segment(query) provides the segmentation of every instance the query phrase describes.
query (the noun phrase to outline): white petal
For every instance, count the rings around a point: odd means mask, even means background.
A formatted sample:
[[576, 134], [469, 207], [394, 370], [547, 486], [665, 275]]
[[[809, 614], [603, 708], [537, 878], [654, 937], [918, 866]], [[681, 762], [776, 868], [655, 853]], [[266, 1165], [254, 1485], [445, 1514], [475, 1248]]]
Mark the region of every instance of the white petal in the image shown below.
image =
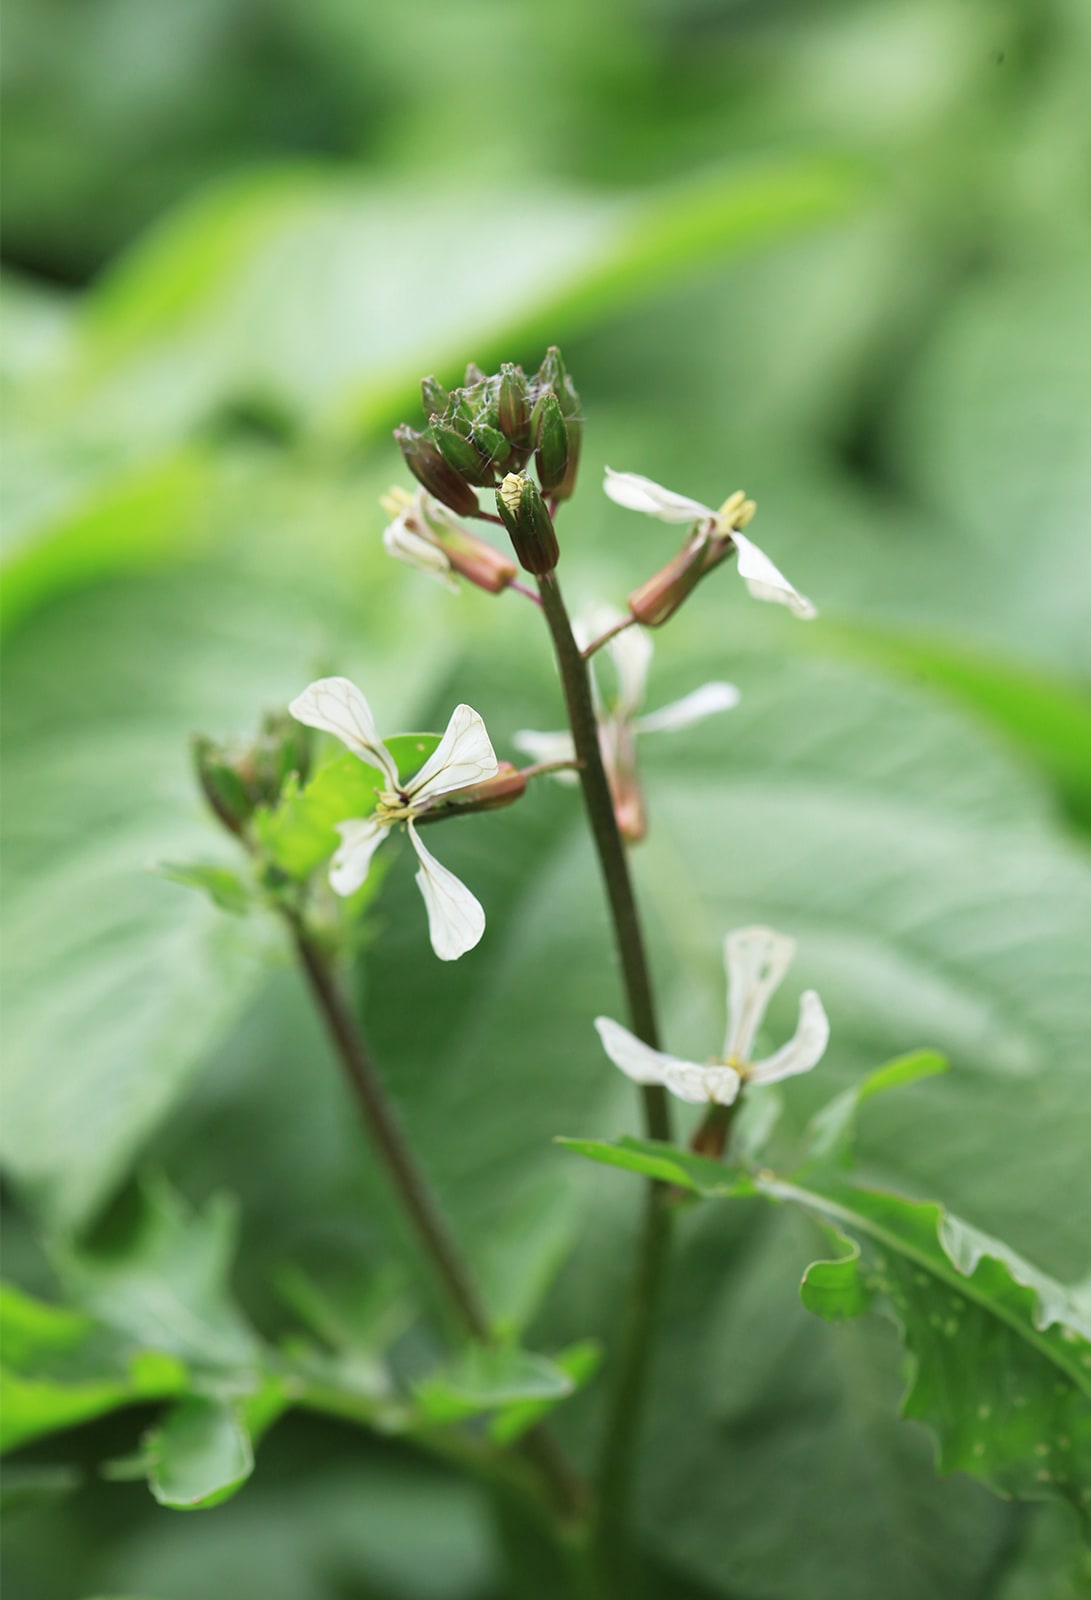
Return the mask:
[[627, 615], [608, 603], [595, 603], [582, 607], [572, 622], [572, 632], [581, 650], [586, 649], [589, 644], [622, 621], [626, 620]]
[[738, 1094], [741, 1082], [740, 1074], [731, 1067], [710, 1065], [702, 1066], [684, 1063], [666, 1070], [663, 1081], [668, 1090], [680, 1098], [692, 1103], [716, 1103], [726, 1106], [733, 1104]]
[[736, 686], [725, 682], [712, 682], [704, 685], [681, 699], [635, 721], [632, 726], [639, 733], [674, 731], [694, 724], [714, 714], [734, 708], [739, 702], [740, 692]]
[[494, 777], [500, 768], [483, 721], [477, 712], [464, 703], [454, 709], [440, 744], [408, 784], [405, 792], [414, 801], [423, 801]]
[[[531, 757], [532, 762], [546, 764], [561, 761], [572, 761], [577, 758], [571, 735], [566, 731], [550, 732], [540, 732], [532, 730], [520, 730], [513, 736], [513, 745]], [[577, 772], [563, 770], [551, 775], [558, 781], [571, 785], [579, 782]]]
[[829, 1040], [829, 1022], [819, 997], [815, 991], [807, 990], [801, 997], [799, 1017], [796, 1033], [790, 1041], [765, 1060], [754, 1064], [749, 1074], [750, 1082], [766, 1084], [811, 1070], [823, 1056]]
[[363, 884], [368, 875], [372, 856], [389, 831], [373, 817], [361, 819], [351, 819], [336, 826], [342, 841], [332, 859], [329, 871], [330, 886], [339, 896], [351, 895]]
[[632, 1081], [645, 1086], [666, 1084], [668, 1072], [704, 1072], [705, 1068], [657, 1050], [644, 1043], [623, 1026], [606, 1017], [597, 1017], [594, 1022], [607, 1055]]
[[728, 1024], [724, 1055], [728, 1059], [748, 1063], [755, 1034], [764, 1016], [770, 997], [785, 975], [795, 952], [795, 941], [766, 927], [755, 926], [733, 931], [725, 940], [724, 954], [728, 980]]
[[435, 954], [443, 961], [455, 960], [477, 945], [483, 934], [485, 926], [485, 913], [476, 898], [457, 877], [436, 860], [421, 842], [411, 821], [406, 829], [421, 865], [415, 878], [427, 908], [431, 942]]
[[798, 617], [809, 620], [817, 616], [817, 609], [812, 602], [796, 590], [763, 552], [752, 542], [736, 531], [732, 530], [731, 537], [737, 549], [738, 572], [755, 598], [785, 605]]
[[437, 579], [447, 588], [457, 592], [458, 585], [452, 576], [451, 562], [440, 547], [409, 527], [406, 515], [402, 515], [387, 525], [383, 533], [383, 543], [387, 553], [411, 567]]
[[291, 702], [289, 709], [294, 717], [305, 724], [335, 734], [355, 754], [370, 765], [384, 772], [393, 788], [397, 786], [398, 776], [395, 764], [379, 737], [369, 705], [362, 692], [346, 678], [335, 677], [315, 681]]
[[654, 649], [651, 638], [640, 626], [633, 625], [616, 635], [606, 646], [615, 669], [618, 689], [617, 705], [618, 713], [626, 720], [636, 715], [644, 701], [648, 674]]
[[617, 472], [606, 466], [604, 490], [609, 498], [623, 507], [648, 514], [670, 523], [687, 524], [717, 515], [712, 509], [687, 497], [682, 496], [639, 474]]

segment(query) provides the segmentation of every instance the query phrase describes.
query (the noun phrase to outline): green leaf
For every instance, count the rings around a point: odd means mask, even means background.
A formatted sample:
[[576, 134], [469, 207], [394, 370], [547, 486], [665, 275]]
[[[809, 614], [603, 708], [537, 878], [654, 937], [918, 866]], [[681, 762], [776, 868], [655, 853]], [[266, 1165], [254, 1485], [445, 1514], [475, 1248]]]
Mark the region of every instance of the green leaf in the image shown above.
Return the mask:
[[178, 1510], [208, 1509], [221, 1503], [238, 1491], [254, 1471], [254, 1457], [250, 1437], [236, 1407], [212, 1399], [190, 1398], [173, 1408], [163, 1423], [150, 1432], [144, 1444], [150, 1490], [161, 1505]]
[[[553, 1397], [511, 1402], [492, 1416], [489, 1427], [490, 1437], [499, 1444], [506, 1445], [513, 1443], [549, 1413], [556, 1401]], [[599, 1370], [603, 1354], [601, 1345], [592, 1340], [585, 1340], [571, 1346], [551, 1357], [554, 1366], [569, 1379], [573, 1390], [583, 1388]]]
[[593, 1161], [632, 1172], [685, 1189], [706, 1198], [752, 1193], [748, 1180], [726, 1165], [696, 1155], [665, 1142], [624, 1137], [614, 1142], [560, 1137], [556, 1142]]
[[896, 1321], [914, 1364], [902, 1414], [925, 1423], [936, 1436], [940, 1471], [966, 1471], [1006, 1497], [1068, 1499], [1086, 1518], [1091, 1512], [1091, 1323], [1065, 1288], [1009, 1249], [933, 1203], [921, 1203], [836, 1182], [798, 1184], [759, 1178], [756, 1187], [768, 1197], [797, 1204], [832, 1226], [841, 1249], [837, 1259], [813, 1264], [804, 1275], [800, 1296], [809, 1310], [831, 1321], [854, 1317], [877, 1303]]
[[186, 1382], [185, 1368], [172, 1356], [144, 1350], [79, 1310], [32, 1299], [9, 1284], [0, 1286], [0, 1333], [2, 1337], [0, 1449], [9, 1450], [44, 1435], [84, 1423], [129, 1404], [179, 1394]]
[[571, 1372], [554, 1360], [510, 1346], [497, 1347], [471, 1346], [444, 1368], [414, 1385], [414, 1396], [420, 1419], [427, 1423], [452, 1423], [471, 1416], [530, 1404], [551, 1406], [573, 1394], [576, 1384]]
[[[301, 789], [296, 779], [289, 779], [279, 805], [273, 811], [260, 811], [254, 821], [257, 838], [278, 866], [294, 877], [303, 878], [329, 859], [339, 843], [336, 825], [349, 819], [367, 816], [375, 808], [377, 792], [386, 781], [382, 773], [347, 751], [329, 762]], [[439, 745], [440, 735], [406, 734], [384, 740], [403, 779], [411, 778]]]
[[949, 1065], [944, 1057], [929, 1051], [919, 1051], [897, 1058], [869, 1074], [858, 1084], [835, 1097], [812, 1118], [805, 1135], [805, 1161], [833, 1161], [843, 1165], [851, 1164], [856, 1120], [860, 1107], [873, 1096], [947, 1071]]
[[202, 863], [182, 864], [163, 862], [156, 865], [155, 870], [161, 877], [205, 893], [218, 908], [236, 915], [244, 915], [253, 909], [256, 897], [253, 885], [237, 872], [229, 868]]

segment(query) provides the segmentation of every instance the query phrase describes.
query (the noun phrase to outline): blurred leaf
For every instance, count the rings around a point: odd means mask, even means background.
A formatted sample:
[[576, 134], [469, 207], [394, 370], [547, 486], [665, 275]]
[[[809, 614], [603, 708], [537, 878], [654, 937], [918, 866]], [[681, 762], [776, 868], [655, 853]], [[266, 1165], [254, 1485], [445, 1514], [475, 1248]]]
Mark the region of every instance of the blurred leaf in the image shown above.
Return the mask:
[[541, 1403], [555, 1404], [573, 1394], [576, 1384], [570, 1372], [556, 1362], [538, 1354], [509, 1346], [499, 1347], [471, 1346], [447, 1366], [423, 1380], [414, 1387], [414, 1398], [422, 1421], [448, 1424], [473, 1415]]
[[856, 1118], [860, 1107], [875, 1094], [904, 1086], [948, 1070], [948, 1063], [943, 1057], [928, 1051], [917, 1051], [888, 1063], [869, 1074], [857, 1085], [834, 1098], [813, 1117], [806, 1131], [805, 1161], [832, 1161], [843, 1166], [851, 1164]]
[[20, 1463], [7, 1463], [4, 1468], [0, 1485], [0, 1509], [6, 1513], [51, 1502], [69, 1495], [81, 1485], [84, 1476], [79, 1468], [62, 1464], [36, 1465]]
[[104, 1329], [94, 1318], [77, 1310], [31, 1299], [13, 1286], [5, 1285], [0, 1290], [0, 1327], [3, 1345], [0, 1385], [3, 1399], [0, 1445], [7, 1451], [37, 1437], [77, 1425], [128, 1404], [179, 1393], [185, 1385], [185, 1370], [175, 1358], [139, 1350], [133, 1343]]
[[238, 873], [228, 868], [201, 863], [181, 864], [165, 862], [157, 864], [154, 870], [165, 879], [204, 892], [219, 909], [238, 915], [247, 914], [255, 905], [255, 893], [253, 887]]
[[865, 659], [940, 689], [1012, 741], [1018, 751], [1041, 767], [1054, 786], [1074, 821], [1091, 829], [1091, 700], [1079, 687], [1020, 662], [1007, 661], [950, 641], [916, 636], [888, 628], [879, 633], [862, 625], [836, 624], [825, 629], [822, 645]]
[[204, 1398], [190, 1398], [172, 1409], [165, 1420], [147, 1435], [144, 1446], [149, 1483], [153, 1494], [160, 1504], [178, 1510], [208, 1509], [225, 1501], [245, 1483], [253, 1471], [254, 1459], [250, 1438], [235, 1406]]
[[[490, 1437], [500, 1444], [509, 1444], [521, 1437], [551, 1410], [555, 1401], [550, 1397], [543, 1399], [533, 1399], [507, 1404], [492, 1417], [489, 1428]], [[586, 1385], [596, 1373], [601, 1363], [603, 1352], [601, 1347], [596, 1341], [586, 1340], [561, 1351], [551, 1358], [554, 1365], [570, 1382], [572, 1392]]]
[[858, 1316], [874, 1302], [882, 1303], [898, 1324], [915, 1363], [902, 1414], [926, 1423], [938, 1438], [940, 1471], [965, 1471], [1007, 1497], [1067, 1499], [1086, 1517], [1091, 1506], [1091, 1326], [1063, 1286], [1031, 1266], [1006, 1246], [962, 1222], [940, 1206], [861, 1189], [835, 1181], [798, 1183], [757, 1179], [761, 1193], [802, 1206], [834, 1229], [840, 1248], [839, 1259], [814, 1263], [804, 1276], [800, 1294], [808, 1309], [831, 1322]]

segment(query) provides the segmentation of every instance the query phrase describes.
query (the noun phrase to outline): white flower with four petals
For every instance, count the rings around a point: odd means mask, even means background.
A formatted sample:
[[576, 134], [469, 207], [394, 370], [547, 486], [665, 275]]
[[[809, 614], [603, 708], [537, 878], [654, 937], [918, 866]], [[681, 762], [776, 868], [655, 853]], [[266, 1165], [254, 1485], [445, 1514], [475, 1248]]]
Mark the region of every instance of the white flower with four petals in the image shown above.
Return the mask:
[[630, 1079], [644, 1086], [661, 1085], [686, 1102], [732, 1105], [743, 1083], [766, 1084], [811, 1070], [823, 1056], [829, 1039], [829, 1021], [816, 991], [808, 990], [801, 995], [797, 1032], [789, 1042], [761, 1062], [751, 1060], [754, 1039], [771, 997], [785, 975], [795, 953], [795, 941], [764, 927], [747, 927], [727, 935], [724, 951], [728, 983], [728, 1027], [722, 1059], [700, 1065], [651, 1048], [615, 1021], [599, 1016], [595, 1024], [607, 1055]]
[[500, 768], [481, 716], [466, 704], [457, 705], [437, 748], [414, 776], [402, 782], [393, 758], [379, 736], [367, 699], [350, 680], [334, 677], [314, 682], [289, 705], [292, 715], [304, 724], [334, 734], [361, 760], [384, 775], [386, 787], [377, 790], [376, 810], [367, 816], [345, 820], [336, 826], [342, 842], [331, 860], [329, 883], [337, 895], [352, 895], [366, 880], [373, 855], [395, 825], [404, 824], [419, 863], [416, 880], [426, 906], [433, 949], [441, 960], [455, 960], [479, 943], [485, 924], [484, 910], [470, 891], [424, 847], [413, 823], [439, 799], [494, 777]]
[[604, 488], [608, 497], [619, 505], [677, 525], [714, 522], [718, 535], [730, 538], [736, 549], [739, 574], [755, 598], [784, 605], [802, 619], [813, 619], [818, 613], [812, 602], [796, 590], [767, 556], [732, 524], [731, 511], [739, 506], [739, 496], [732, 496], [719, 511], [687, 497], [678, 494], [639, 474], [619, 472], [607, 467]]

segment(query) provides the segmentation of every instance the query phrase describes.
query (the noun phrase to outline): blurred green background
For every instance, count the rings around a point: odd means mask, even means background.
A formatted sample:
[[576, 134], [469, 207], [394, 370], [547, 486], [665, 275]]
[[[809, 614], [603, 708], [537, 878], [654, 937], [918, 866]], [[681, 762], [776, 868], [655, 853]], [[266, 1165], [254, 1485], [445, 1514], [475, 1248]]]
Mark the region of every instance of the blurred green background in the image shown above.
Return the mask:
[[[333, 1283], [405, 1249], [294, 976], [270, 931], [232, 923], [145, 871], [151, 861], [217, 853], [187, 774], [186, 736], [244, 730], [327, 668], [362, 682], [384, 727], [441, 726], [455, 698], [480, 708], [502, 756], [518, 727], [556, 727], [559, 700], [546, 651], [511, 598], [449, 597], [382, 557], [377, 492], [404, 476], [388, 428], [418, 418], [417, 379], [563, 348], [588, 415], [582, 489], [564, 520], [562, 574], [570, 600], [619, 599], [674, 548], [670, 530], [609, 505], [598, 489], [604, 461], [714, 503], [741, 486], [760, 503], [754, 536], [823, 613], [805, 628], [722, 575], [658, 638], [653, 706], [712, 676], [734, 678], [744, 698], [730, 718], [646, 750], [653, 832], [637, 859], [672, 1048], [704, 1056], [720, 1030], [719, 936], [750, 919], [795, 933], [801, 952], [770, 1023], [788, 1029], [798, 986], [819, 987], [835, 1029], [829, 1058], [787, 1096], [786, 1138], [829, 1093], [919, 1043], [945, 1050], [955, 1070], [870, 1114], [862, 1142], [867, 1175], [943, 1199], [1065, 1280], [1088, 1275], [1091, 751], [1088, 514], [1091, 502], [1090, 12], [1084, 0], [554, 0], [420, 0], [412, 6], [308, 0], [8, 0], [4, 169], [6, 1072], [7, 1273], [51, 1293], [42, 1247], [123, 1215], [137, 1173], [162, 1170], [195, 1203], [224, 1188], [240, 1197], [239, 1296], [270, 1334], [285, 1315], [269, 1283], [286, 1259]], [[1005, 1507], [966, 1479], [935, 1483], [926, 1435], [893, 1418], [902, 1378], [893, 1334], [810, 1323], [795, 1290], [813, 1242], [798, 1223], [741, 1210], [687, 1220], [651, 1408], [640, 1523], [653, 1592], [682, 1600], [1061, 1600], [1081, 1593], [1072, 1528], [1060, 1511]], [[597, 886], [574, 805], [542, 789], [509, 814], [467, 821], [444, 855], [488, 907], [487, 941], [452, 971], [433, 963], [404, 861], [383, 888], [383, 936], [359, 973], [368, 1024], [399, 1106], [495, 1299], [540, 1347], [609, 1328], [636, 1190], [555, 1150], [551, 1135], [623, 1132], [632, 1106], [595, 1046], [587, 1019], [619, 1005]], [[265, 1444], [254, 1481], [222, 1510], [186, 1518], [159, 1509], [141, 1484], [101, 1484], [92, 1464], [130, 1451], [148, 1416], [127, 1414], [26, 1451], [27, 1461], [83, 1464], [82, 1487], [9, 1517], [6, 1570], [12, 1600], [93, 1596], [498, 1600], [509, 1588], [485, 1503], [447, 1474], [333, 1425], [293, 1416]], [[595, 1391], [558, 1418], [577, 1454], [594, 1435]]]

